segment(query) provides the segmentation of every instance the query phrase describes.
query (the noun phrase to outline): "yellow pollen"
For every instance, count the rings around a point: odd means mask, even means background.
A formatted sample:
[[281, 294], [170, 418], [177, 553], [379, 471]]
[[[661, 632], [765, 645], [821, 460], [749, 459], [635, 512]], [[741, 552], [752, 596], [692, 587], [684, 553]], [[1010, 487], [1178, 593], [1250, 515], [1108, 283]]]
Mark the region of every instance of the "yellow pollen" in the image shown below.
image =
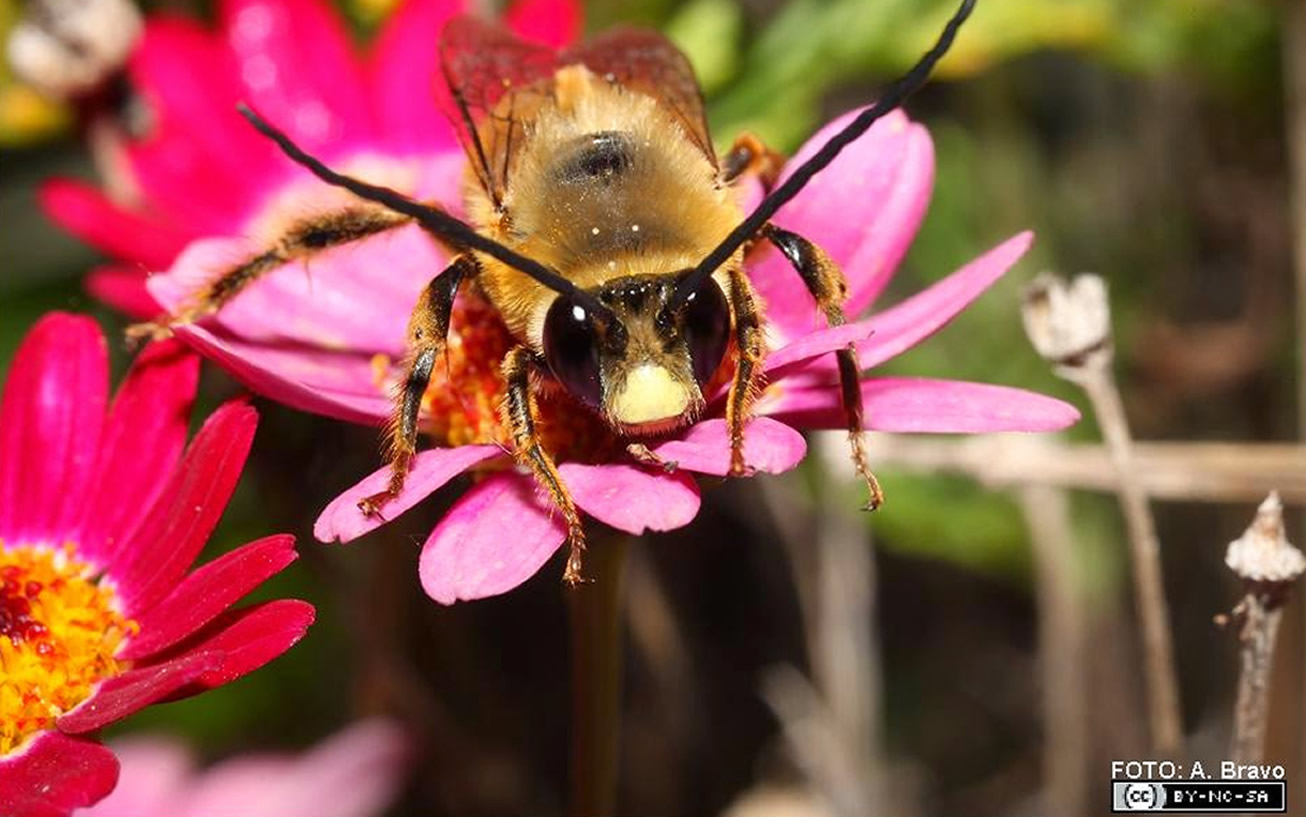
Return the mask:
[[137, 625], [117, 611], [112, 590], [89, 579], [87, 566], [74, 559], [72, 545], [57, 549], [28, 546], [9, 547], [0, 541], [0, 757], [12, 751], [33, 734], [52, 727], [56, 719], [88, 697], [96, 683], [126, 670], [126, 663], [113, 658], [122, 641], [137, 631]]
[[[455, 302], [445, 354], [437, 361], [422, 401], [423, 429], [437, 444], [451, 446], [474, 444], [508, 445], [512, 437], [503, 423], [500, 410], [507, 389], [501, 371], [503, 358], [517, 344], [495, 310], [478, 292], [466, 290]], [[559, 389], [536, 391], [537, 423], [544, 446], [559, 461], [603, 462], [611, 458], [620, 447], [606, 423]], [[388, 360], [380, 356], [372, 361], [378, 387], [389, 394], [401, 373], [390, 369]]]

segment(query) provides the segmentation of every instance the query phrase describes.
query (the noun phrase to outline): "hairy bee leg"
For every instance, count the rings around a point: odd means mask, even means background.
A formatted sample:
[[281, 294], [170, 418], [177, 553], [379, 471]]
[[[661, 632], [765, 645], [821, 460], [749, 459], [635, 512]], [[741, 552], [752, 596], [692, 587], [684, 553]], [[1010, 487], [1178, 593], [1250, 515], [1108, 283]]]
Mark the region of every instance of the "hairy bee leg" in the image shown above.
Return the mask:
[[757, 176], [765, 189], [769, 191], [775, 184], [786, 160], [781, 154], [770, 149], [757, 137], [750, 133], [744, 133], [737, 137], [731, 148], [721, 161], [721, 182], [728, 184], [733, 182], [746, 173], [751, 173]]
[[572, 586], [582, 581], [582, 556], [586, 543], [579, 513], [559, 474], [556, 464], [541, 444], [535, 421], [536, 405], [530, 389], [529, 374], [535, 358], [526, 347], [516, 347], [508, 353], [503, 362], [503, 371], [507, 389], [502, 409], [505, 421], [511, 430], [515, 456], [519, 463], [530, 469], [536, 480], [547, 491], [555, 505], [561, 510], [567, 526], [569, 551], [562, 581]]
[[[763, 230], [763, 235], [784, 254], [797, 271], [831, 327], [846, 323], [843, 305], [847, 295], [847, 283], [841, 269], [821, 248], [799, 235], [768, 224]], [[857, 472], [866, 482], [870, 495], [867, 510], [875, 510], [883, 503], [883, 491], [870, 467], [864, 436], [864, 411], [860, 385], [860, 370], [855, 346], [850, 344], [836, 352], [843, 408], [845, 413], [852, 459]]]
[[464, 255], [458, 257], [428, 284], [413, 310], [408, 324], [406, 376], [394, 392], [394, 411], [387, 429], [387, 457], [391, 470], [386, 489], [358, 501], [358, 508], [367, 516], [378, 515], [382, 507], [401, 492], [415, 455], [421, 402], [435, 365], [444, 350], [449, 329], [451, 313], [458, 287], [464, 279], [475, 275], [479, 268], [471, 256]]
[[726, 416], [731, 446], [730, 475], [741, 476], [748, 474], [743, 451], [744, 427], [751, 414], [752, 405], [761, 391], [762, 366], [766, 353], [766, 346], [755, 294], [742, 269], [734, 268], [729, 271], [730, 298], [735, 318], [735, 340], [738, 353], [737, 366], [727, 395]]
[[199, 291], [190, 296], [185, 304], [175, 313], [163, 315], [151, 322], [132, 325], [125, 331], [129, 340], [158, 339], [170, 335], [174, 327], [191, 323], [219, 310], [250, 284], [265, 274], [293, 260], [307, 258], [320, 251], [403, 226], [411, 220], [407, 217], [375, 207], [356, 207], [301, 222], [293, 226], [270, 248], [247, 261], [223, 272]]

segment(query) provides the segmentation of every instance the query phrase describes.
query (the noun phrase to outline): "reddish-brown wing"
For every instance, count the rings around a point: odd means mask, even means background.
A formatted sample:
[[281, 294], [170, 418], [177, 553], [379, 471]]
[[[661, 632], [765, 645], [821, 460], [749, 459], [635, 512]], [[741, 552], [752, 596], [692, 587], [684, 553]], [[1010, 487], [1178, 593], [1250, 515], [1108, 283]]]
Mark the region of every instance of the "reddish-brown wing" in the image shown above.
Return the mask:
[[707, 124], [702, 93], [689, 62], [680, 50], [661, 34], [651, 30], [627, 27], [618, 27], [574, 48], [561, 52], [559, 65], [582, 63], [596, 74], [617, 85], [651, 97], [680, 121], [686, 137], [694, 143], [716, 168], [717, 162]]
[[669, 40], [654, 31], [621, 27], [559, 54], [545, 46], [526, 42], [507, 30], [474, 17], [463, 16], [452, 19], [443, 30], [440, 46], [442, 66], [449, 94], [448, 111], [479, 180], [496, 205], [501, 205], [514, 152], [523, 144], [524, 127], [551, 93], [557, 68], [580, 63], [609, 82], [651, 97], [679, 120], [686, 135], [713, 165], [717, 164], [706, 121], [702, 95], [688, 60]]
[[501, 204], [512, 154], [523, 143], [523, 122], [530, 118], [544, 97], [551, 92], [553, 76], [559, 65], [557, 52], [548, 47], [524, 41], [506, 29], [473, 17], [461, 16], [449, 21], [443, 30], [440, 42], [441, 65], [449, 94], [447, 111], [479, 180], [496, 205]]

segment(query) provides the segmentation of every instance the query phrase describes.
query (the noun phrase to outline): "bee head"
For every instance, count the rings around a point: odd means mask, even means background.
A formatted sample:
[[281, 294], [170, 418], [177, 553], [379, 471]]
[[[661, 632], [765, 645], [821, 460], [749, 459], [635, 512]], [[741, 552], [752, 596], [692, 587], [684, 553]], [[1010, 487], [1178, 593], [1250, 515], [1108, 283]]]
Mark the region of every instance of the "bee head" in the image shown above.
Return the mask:
[[704, 388], [724, 360], [730, 337], [731, 311], [720, 286], [709, 276], [682, 303], [672, 304], [673, 296], [686, 271], [678, 275], [633, 276], [612, 280], [587, 293], [606, 308], [608, 315], [598, 315], [570, 295], [560, 295], [549, 308], [543, 327], [544, 356], [555, 378], [574, 396], [602, 413], [613, 426], [626, 434], [654, 434], [684, 425], [693, 420], [704, 404]]

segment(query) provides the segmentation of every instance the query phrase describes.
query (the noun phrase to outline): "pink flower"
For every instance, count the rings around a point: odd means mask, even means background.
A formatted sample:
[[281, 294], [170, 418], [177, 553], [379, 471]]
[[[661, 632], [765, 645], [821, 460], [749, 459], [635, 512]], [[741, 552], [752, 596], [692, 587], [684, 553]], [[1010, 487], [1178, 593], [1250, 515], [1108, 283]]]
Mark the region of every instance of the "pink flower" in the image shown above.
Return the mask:
[[196, 694], [232, 681], [279, 655], [301, 638], [313, 617], [313, 608], [302, 601], [279, 600], [232, 610], [231, 605], [296, 558], [291, 535], [275, 535], [246, 545], [189, 572], [239, 479], [257, 422], [252, 407], [230, 402], [211, 415], [183, 454], [199, 362], [175, 341], [151, 345], [137, 360], [109, 406], [106, 343], [92, 320], [58, 313], [44, 317], [25, 339], [11, 367], [0, 404], [0, 722], [0, 813], [10, 817], [47, 817], [96, 802], [113, 788], [119, 769], [113, 753], [94, 740], [97, 730], [155, 702]]
[[[443, 252], [412, 227], [272, 272], [201, 326], [181, 329], [181, 335], [256, 391], [298, 408], [356, 422], [380, 425], [388, 415], [409, 312], [423, 286], [448, 262]], [[503, 388], [497, 364], [512, 341], [490, 308], [473, 295], [463, 294], [455, 308], [450, 348], [425, 396], [426, 431], [436, 446], [418, 455], [404, 493], [384, 508], [390, 520], [469, 468], [483, 475], [430, 534], [422, 550], [418, 573], [429, 596], [444, 603], [507, 592], [534, 574], [565, 540], [562, 520], [538, 495], [530, 477], [511, 468], [497, 411]], [[411, 0], [388, 30], [392, 48], [425, 60], [390, 72], [371, 71], [368, 87], [344, 54], [312, 43], [331, 26], [298, 26], [293, 44], [266, 32], [236, 74], [261, 66], [268, 85], [251, 103], [308, 149], [334, 166], [459, 212], [465, 160], [435, 108], [412, 93], [412, 78], [432, 75], [431, 28], [404, 24], [405, 15], [436, 16], [437, 0]], [[784, 472], [802, 459], [806, 444], [796, 428], [842, 428], [843, 421], [831, 352], [853, 341], [866, 368], [879, 364], [930, 336], [1013, 265], [1031, 243], [1027, 232], [1001, 243], [926, 291], [864, 321], [827, 330], [797, 275], [776, 252], [760, 252], [749, 260], [749, 273], [766, 302], [773, 352], [765, 363], [770, 385], [747, 432], [746, 462], [761, 471]], [[880, 121], [782, 211], [776, 222], [821, 244], [844, 269], [852, 286], [848, 314], [864, 312], [885, 286], [922, 221], [933, 180], [932, 144], [926, 130], [899, 112]], [[724, 475], [728, 470], [727, 442], [719, 395], [702, 421], [654, 447], [657, 454], [680, 465], [672, 474], [631, 462], [608, 430], [562, 398], [542, 401], [541, 422], [564, 479], [581, 510], [613, 527], [634, 533], [669, 530], [691, 522], [701, 502], [693, 473]], [[1078, 419], [1074, 408], [1051, 398], [1001, 386], [930, 379], [868, 378], [861, 384], [870, 428], [890, 431], [955, 432], [1059, 429]], [[166, 307], [173, 309], [217, 272], [251, 256], [294, 214], [340, 205], [341, 193], [305, 178], [284, 162], [258, 171], [265, 210], [244, 217], [242, 230], [222, 229], [189, 244], [166, 273], [149, 279], [149, 291]], [[421, 118], [423, 130], [400, 129], [410, 140], [318, 137], [302, 123], [323, 118], [341, 128], [366, 128], [383, 104], [338, 104], [312, 83], [315, 79], [348, 88], [366, 87], [375, 100], [405, 98], [405, 116]], [[321, 515], [314, 531], [322, 541], [352, 541], [383, 522], [358, 512], [357, 501], [383, 487], [384, 468], [338, 497]], [[194, 93], [187, 108], [219, 144], [251, 134], [230, 111], [231, 95]], [[289, 15], [323, 16], [308, 0], [262, 1], [249, 7], [271, 22]], [[295, 68], [305, 50], [336, 54], [307, 77]], [[798, 159], [815, 150], [843, 120], [829, 125], [800, 151]], [[221, 180], [226, 188], [238, 187], [248, 172]], [[312, 107], [287, 103], [300, 98], [316, 100]], [[228, 40], [242, 24], [228, 21]], [[207, 59], [192, 49], [192, 62]]]
[[302, 817], [371, 817], [381, 814], [395, 798], [403, 781], [408, 745], [398, 725], [379, 719], [357, 723], [299, 756], [247, 753], [198, 772], [191, 752], [180, 742], [162, 737], [130, 737], [111, 744], [122, 766], [117, 786], [109, 796], [91, 808], [75, 812], [78, 817]]
[[[106, 192], [79, 180], [53, 180], [42, 189], [41, 201], [48, 215], [65, 229], [116, 260], [90, 274], [87, 287], [96, 296], [136, 318], [155, 317], [160, 307], [145, 289], [146, 271], [165, 270], [191, 241], [206, 236], [265, 235], [277, 218], [300, 211], [305, 190], [295, 188], [307, 175], [290, 166], [277, 150], [235, 114], [235, 104], [245, 100], [274, 118], [307, 147], [343, 166], [364, 167], [375, 156], [398, 178], [437, 174], [441, 158], [460, 156], [454, 134], [435, 104], [439, 92], [436, 41], [444, 20], [471, 7], [461, 0], [408, 0], [388, 21], [367, 53], [356, 54], [342, 21], [321, 0], [218, 0], [216, 7], [219, 29], [213, 33], [191, 20], [171, 13], [151, 15], [126, 69], [143, 102], [145, 135], [122, 146], [125, 165], [139, 193], [129, 200], [113, 199]], [[580, 26], [579, 9], [569, 0], [516, 0], [506, 21], [525, 36], [557, 46], [572, 39]]]

